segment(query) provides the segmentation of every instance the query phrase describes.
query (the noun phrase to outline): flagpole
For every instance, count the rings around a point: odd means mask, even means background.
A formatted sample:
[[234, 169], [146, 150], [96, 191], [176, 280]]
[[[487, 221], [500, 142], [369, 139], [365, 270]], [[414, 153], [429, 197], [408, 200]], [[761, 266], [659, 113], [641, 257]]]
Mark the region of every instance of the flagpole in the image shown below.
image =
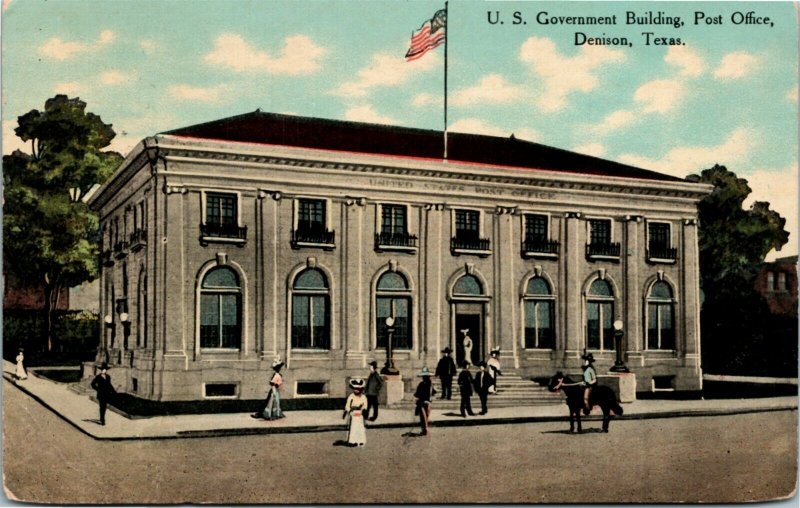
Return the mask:
[[447, 118], [447, 71], [448, 45], [450, 23], [449, 20], [448, 1], [445, 1], [445, 24], [444, 61], [444, 129], [443, 133], [444, 141], [443, 147], [444, 159], [446, 162], [448, 158], [448, 148], [447, 129], [448, 125]]

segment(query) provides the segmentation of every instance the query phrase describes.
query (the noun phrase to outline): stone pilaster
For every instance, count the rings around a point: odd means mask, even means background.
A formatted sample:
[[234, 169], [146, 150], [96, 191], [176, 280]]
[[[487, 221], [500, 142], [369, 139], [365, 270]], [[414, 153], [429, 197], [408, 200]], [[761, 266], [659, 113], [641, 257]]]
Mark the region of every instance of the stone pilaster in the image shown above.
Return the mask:
[[179, 357], [185, 360], [188, 350], [194, 350], [194, 333], [190, 335], [191, 340], [187, 341], [185, 331], [188, 327], [194, 329], [194, 316], [185, 316], [187, 297], [186, 292], [194, 286], [194, 277], [187, 274], [185, 268], [183, 239], [185, 235], [184, 226], [184, 200], [188, 198], [188, 188], [180, 186], [165, 185], [164, 190], [162, 217], [165, 225], [162, 241], [162, 257], [159, 268], [162, 286], [159, 290], [162, 299], [161, 314], [165, 357]]
[[681, 301], [677, 304], [682, 311], [683, 328], [684, 332], [682, 339], [679, 343], [679, 357], [683, 357], [686, 366], [696, 366], [699, 370], [700, 362], [700, 309], [699, 286], [699, 253], [697, 219], [691, 218], [683, 221], [681, 248], [681, 266], [682, 278], [680, 291]]
[[364, 228], [364, 213], [366, 202], [366, 198], [346, 198], [342, 213], [342, 238], [341, 261], [342, 279], [340, 284], [342, 292], [342, 301], [348, 303], [341, 308], [346, 311], [341, 315], [342, 325], [342, 332], [340, 336], [340, 343], [337, 347], [349, 353], [364, 354], [368, 346], [366, 342], [368, 334], [364, 324], [369, 314], [369, 280], [364, 280], [363, 269], [363, 248], [367, 245], [372, 246], [374, 240], [369, 236], [373, 228]]
[[626, 345], [624, 349], [627, 353], [627, 360], [638, 366], [643, 365], [643, 359], [642, 352], [644, 348], [642, 333], [643, 327], [642, 304], [642, 290], [640, 276], [640, 263], [645, 255], [645, 248], [643, 234], [644, 221], [642, 216], [631, 215], [625, 217], [625, 231], [623, 248], [624, 290], [623, 300], [625, 313], [623, 317]]
[[424, 315], [423, 322], [427, 324], [421, 334], [424, 338], [419, 345], [418, 355], [423, 358], [428, 350], [437, 353], [449, 342], [449, 313], [446, 307], [445, 291], [442, 270], [442, 256], [449, 252], [449, 244], [448, 231], [444, 222], [444, 204], [428, 204], [423, 207], [424, 220], [420, 223], [424, 229], [420, 235], [422, 242], [420, 253], [424, 257], [423, 278], [420, 284], [420, 310]]
[[569, 212], [565, 214], [564, 239], [562, 246], [561, 264], [564, 275], [563, 290], [560, 295], [560, 303], [559, 308], [563, 325], [563, 332], [561, 342], [564, 352], [565, 359], [575, 358], [579, 355], [582, 348], [582, 302], [580, 268], [580, 260], [584, 253], [585, 246], [580, 242], [579, 231], [585, 226], [581, 219], [582, 214], [577, 212]]
[[493, 261], [494, 291], [493, 297], [495, 309], [493, 313], [494, 325], [494, 343], [486, 345], [502, 348], [503, 356], [512, 355], [516, 369], [518, 365], [517, 325], [518, 321], [518, 281], [514, 280], [514, 262], [520, 251], [517, 238], [514, 234], [514, 226], [513, 219], [517, 212], [516, 207], [497, 206], [493, 217], [494, 229]]

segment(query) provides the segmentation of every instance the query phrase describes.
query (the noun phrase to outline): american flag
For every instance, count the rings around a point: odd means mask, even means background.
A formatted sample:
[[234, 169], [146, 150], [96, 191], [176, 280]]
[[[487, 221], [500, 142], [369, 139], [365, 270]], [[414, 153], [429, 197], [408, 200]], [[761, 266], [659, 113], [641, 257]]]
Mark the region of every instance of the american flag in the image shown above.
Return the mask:
[[406, 61], [412, 61], [421, 57], [430, 50], [435, 48], [445, 42], [446, 34], [446, 11], [443, 9], [436, 12], [430, 20], [426, 20], [418, 30], [412, 34], [410, 48], [405, 55]]

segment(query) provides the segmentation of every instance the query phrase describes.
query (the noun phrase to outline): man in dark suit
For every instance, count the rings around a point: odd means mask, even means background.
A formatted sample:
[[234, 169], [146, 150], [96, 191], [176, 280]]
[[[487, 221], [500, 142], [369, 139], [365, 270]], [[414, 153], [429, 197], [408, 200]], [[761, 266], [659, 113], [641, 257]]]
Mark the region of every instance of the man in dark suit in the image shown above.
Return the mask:
[[459, 387], [461, 399], [460, 412], [462, 417], [466, 417], [467, 415], [474, 416], [475, 414], [472, 409], [470, 399], [473, 393], [473, 379], [469, 369], [470, 362], [464, 361], [462, 364], [462, 369], [457, 379], [457, 383]]
[[100, 373], [91, 381], [91, 387], [97, 391], [97, 399], [99, 403], [99, 425], [105, 425], [105, 415], [107, 407], [107, 403], [116, 392], [111, 382], [111, 377], [107, 374], [108, 366], [105, 362], [100, 365]]
[[446, 347], [442, 350], [443, 356], [439, 361], [436, 368], [435, 375], [440, 378], [442, 387], [441, 399], [446, 399], [450, 400], [452, 395], [452, 381], [457, 372], [457, 369], [453, 359], [449, 354], [453, 351], [448, 347]]
[[[377, 361], [373, 361], [369, 363], [370, 369], [370, 373], [366, 383], [366, 389], [367, 407], [365, 415], [369, 421], [374, 421], [378, 418], [379, 408], [379, 394], [384, 384], [383, 378], [381, 376], [377, 371]], [[374, 407], [374, 411], [371, 417], [369, 417], [370, 413]]]
[[479, 364], [480, 370], [476, 375], [474, 380], [475, 390], [478, 394], [481, 404], [481, 410], [480, 415], [484, 415], [488, 413], [487, 402], [490, 387], [494, 384], [492, 378], [486, 370], [486, 363], [482, 360]]

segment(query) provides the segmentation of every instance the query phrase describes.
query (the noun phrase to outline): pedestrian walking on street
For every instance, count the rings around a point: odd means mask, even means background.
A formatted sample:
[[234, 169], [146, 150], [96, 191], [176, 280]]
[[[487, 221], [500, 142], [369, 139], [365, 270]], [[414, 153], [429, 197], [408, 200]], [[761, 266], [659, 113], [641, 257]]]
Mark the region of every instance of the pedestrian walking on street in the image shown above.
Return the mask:
[[377, 361], [373, 361], [369, 363], [370, 369], [370, 373], [366, 383], [366, 392], [367, 404], [366, 415], [369, 421], [373, 421], [377, 420], [379, 411], [379, 394], [384, 385], [384, 381], [382, 377], [377, 371]]
[[257, 419], [272, 420], [282, 418], [285, 416], [282, 412], [280, 405], [280, 391], [283, 381], [280, 371], [284, 364], [278, 357], [272, 363], [273, 373], [270, 378], [266, 400], [260, 410], [250, 416]]
[[19, 348], [18, 353], [16, 357], [16, 367], [15, 376], [17, 380], [27, 380], [27, 373], [23, 363], [24, 361], [24, 352], [23, 348]]
[[443, 356], [439, 361], [436, 368], [435, 374], [441, 381], [442, 392], [440, 398], [443, 399], [451, 400], [452, 394], [452, 381], [457, 372], [457, 368], [453, 359], [450, 355], [453, 351], [448, 347], [446, 347], [442, 350]]
[[112, 384], [110, 375], [107, 372], [108, 366], [105, 362], [100, 365], [100, 373], [91, 381], [91, 386], [96, 392], [99, 405], [99, 425], [105, 425], [105, 415], [107, 408], [107, 404], [116, 392]]
[[480, 415], [484, 415], [488, 413], [487, 401], [489, 390], [492, 385], [492, 379], [486, 370], [486, 363], [482, 361], [478, 364], [480, 369], [474, 379], [475, 390], [480, 398], [481, 408]]
[[416, 398], [415, 413], [420, 418], [421, 432], [422, 435], [428, 435], [429, 423], [431, 407], [431, 400], [436, 392], [431, 381], [431, 373], [427, 367], [423, 367], [422, 370], [418, 376], [423, 378], [415, 390], [414, 397]]
[[497, 393], [497, 377], [502, 375], [499, 358], [500, 354], [500, 348], [495, 348], [490, 351], [490, 358], [487, 362], [488, 372], [492, 379], [492, 385], [490, 389], [490, 393]]
[[461, 398], [460, 410], [461, 416], [465, 418], [467, 415], [474, 416], [475, 414], [472, 409], [471, 404], [471, 397], [473, 393], [473, 378], [469, 370], [469, 363], [465, 360], [462, 364], [462, 370], [459, 374], [457, 381]]
[[597, 383], [597, 376], [596, 371], [593, 366], [594, 361], [595, 361], [592, 353], [586, 353], [581, 357], [584, 361], [582, 366], [583, 370], [583, 381], [582, 383], [584, 387], [584, 414], [589, 416], [591, 409], [589, 403], [589, 399], [592, 391]]
[[364, 411], [367, 407], [367, 397], [363, 395], [363, 391], [366, 385], [365, 381], [359, 378], [355, 378], [350, 380], [349, 384], [353, 391], [347, 398], [342, 417], [347, 419], [348, 427], [348, 432], [347, 443], [351, 446], [363, 446], [366, 441], [366, 435], [364, 419]]

